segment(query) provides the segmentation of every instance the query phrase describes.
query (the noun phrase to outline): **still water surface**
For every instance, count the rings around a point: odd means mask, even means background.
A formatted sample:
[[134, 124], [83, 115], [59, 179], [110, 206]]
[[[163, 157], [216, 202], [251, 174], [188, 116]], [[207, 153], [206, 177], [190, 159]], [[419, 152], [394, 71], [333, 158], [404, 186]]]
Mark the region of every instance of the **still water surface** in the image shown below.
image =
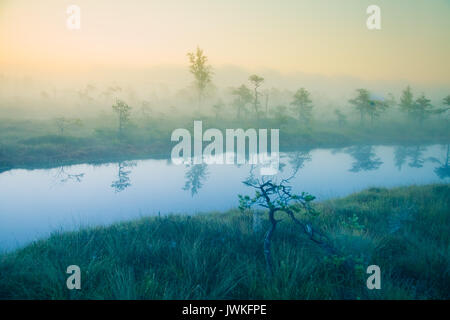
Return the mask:
[[[87, 164], [40, 170], [12, 170], [0, 174], [0, 250], [9, 250], [46, 236], [54, 230], [70, 230], [80, 226], [101, 225], [151, 215], [174, 213], [191, 214], [213, 210], [226, 210], [238, 206], [237, 194], [250, 194], [251, 190], [241, 183], [249, 176], [250, 165], [217, 165], [175, 166], [168, 160], [149, 159], [97, 165]], [[291, 181], [295, 192], [307, 191], [321, 200], [333, 197], [340, 197], [370, 187], [390, 187], [407, 185], [450, 182], [449, 145], [432, 145], [428, 146], [367, 146], [338, 149], [315, 149], [310, 151], [283, 153], [281, 157], [281, 176], [289, 176], [296, 169], [300, 169]]]

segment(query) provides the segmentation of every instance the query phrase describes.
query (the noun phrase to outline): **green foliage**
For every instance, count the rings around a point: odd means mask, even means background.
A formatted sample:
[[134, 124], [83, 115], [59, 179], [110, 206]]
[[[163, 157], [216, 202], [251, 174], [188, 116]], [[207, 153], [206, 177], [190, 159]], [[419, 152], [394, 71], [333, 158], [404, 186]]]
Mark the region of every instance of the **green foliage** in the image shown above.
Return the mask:
[[389, 106], [389, 102], [382, 99], [375, 99], [371, 97], [371, 93], [366, 89], [357, 89], [357, 96], [354, 98], [349, 100], [349, 103], [353, 105], [360, 114], [360, 119], [362, 125], [368, 115], [370, 119], [373, 126], [374, 119], [379, 117]]
[[405, 90], [402, 93], [402, 95], [400, 99], [400, 110], [410, 116], [412, 116], [412, 115], [414, 111], [414, 98], [410, 86], [407, 86]]
[[431, 100], [427, 98], [426, 98], [424, 94], [422, 94], [415, 102], [414, 107], [412, 111], [412, 116], [420, 123], [422, 123], [429, 115], [433, 113], [433, 107], [431, 104]]
[[[437, 109], [431, 104], [431, 100], [426, 97], [425, 94], [421, 94], [415, 101], [410, 87], [409, 86], [403, 91], [400, 103], [400, 110], [406, 114], [407, 114], [409, 118], [418, 122], [421, 126], [424, 121], [429, 117], [434, 114], [439, 114], [444, 112], [448, 109], [444, 108], [442, 109]], [[444, 97], [444, 103], [446, 101]]]
[[[235, 210], [225, 213], [213, 213], [191, 217], [182, 215], [178, 216], [157, 217], [64, 233], [58, 232], [45, 240], [38, 241], [14, 252], [0, 255], [0, 299], [450, 299], [448, 270], [450, 262], [448, 251], [450, 220], [448, 213], [450, 194], [450, 185], [431, 185], [419, 187], [406, 187], [394, 189], [371, 189], [347, 197], [318, 204], [316, 209], [321, 212], [316, 221], [343, 250], [336, 255], [323, 255], [323, 249], [308, 241], [293, 223], [280, 223], [274, 243], [277, 249], [274, 253], [276, 272], [271, 282], [266, 281], [260, 234], [251, 233], [251, 221]], [[82, 290], [70, 291], [66, 288], [66, 267], [73, 264], [80, 265], [82, 273]], [[382, 275], [382, 290], [368, 290], [366, 286], [366, 267], [372, 264], [380, 265]], [[342, 227], [342, 217], [352, 217], [355, 213], [365, 225], [364, 235]], [[406, 214], [410, 217], [393, 232], [388, 222]], [[270, 223], [263, 218], [264, 228]], [[352, 268], [348, 267], [348, 261], [353, 261]]]
[[241, 112], [247, 112], [246, 106], [253, 100], [252, 91], [247, 87], [244, 84], [237, 88], [233, 88], [231, 94], [235, 97], [233, 101], [233, 105], [236, 107], [237, 111], [237, 119], [239, 119], [241, 115]]
[[354, 213], [352, 217], [345, 219], [342, 222], [343, 227], [352, 230], [358, 231], [362, 231], [366, 228], [365, 227], [364, 225], [360, 223], [358, 215]]
[[339, 109], [335, 109], [334, 112], [336, 116], [339, 126], [341, 127], [347, 123], [347, 116], [340, 111]]
[[300, 88], [294, 95], [293, 100], [291, 104], [293, 111], [297, 116], [298, 120], [303, 122], [304, 124], [309, 125], [312, 119], [312, 110], [313, 108], [312, 101], [310, 98], [310, 94], [305, 88]]
[[354, 98], [349, 100], [349, 103], [353, 105], [355, 108], [360, 114], [361, 123], [363, 122], [371, 106], [370, 105], [370, 94], [368, 90], [364, 89], [357, 89], [357, 96]]
[[[0, 168], [30, 168], [55, 166], [93, 162], [141, 159], [151, 157], [168, 157], [173, 144], [168, 143], [171, 133], [174, 129], [191, 125], [193, 119], [174, 115], [164, 118], [156, 112], [145, 118], [140, 110], [133, 113], [131, 108], [128, 121], [120, 137], [117, 133], [117, 122], [112, 113], [106, 114], [100, 118], [82, 118], [82, 126], [70, 127], [62, 134], [54, 135], [59, 130], [54, 120], [31, 120], [23, 121], [7, 119], [0, 120]], [[299, 126], [297, 121], [289, 116], [285, 106], [278, 108], [272, 108], [272, 118], [262, 120], [257, 128], [282, 128], [280, 136], [280, 151], [295, 151], [313, 148], [329, 148], [368, 145], [395, 144], [404, 145], [447, 144], [450, 140], [450, 130], [448, 130], [448, 117], [434, 116], [419, 126], [418, 122], [410, 123], [386, 118], [370, 130], [365, 130], [349, 119], [345, 125], [339, 125], [336, 121], [319, 119], [314, 122], [314, 134], [303, 126]], [[226, 128], [255, 128], [254, 119], [241, 116], [238, 119], [227, 117], [225, 108], [218, 119], [214, 117], [204, 119], [205, 127], [221, 129], [224, 135]]]
[[119, 119], [119, 136], [122, 136], [124, 128], [128, 125], [130, 121], [130, 117], [131, 107], [123, 101], [119, 99], [115, 102], [117, 103], [111, 107], [118, 115]]
[[450, 95], [446, 96], [443, 100], [444, 105], [450, 106]]
[[204, 51], [198, 47], [197, 47], [196, 51], [187, 54], [190, 63], [189, 70], [193, 75], [195, 79], [195, 85], [197, 90], [198, 96], [198, 106], [200, 107], [205, 91], [207, 87], [211, 82], [212, 74], [212, 67], [208, 63], [208, 58], [204, 55]]

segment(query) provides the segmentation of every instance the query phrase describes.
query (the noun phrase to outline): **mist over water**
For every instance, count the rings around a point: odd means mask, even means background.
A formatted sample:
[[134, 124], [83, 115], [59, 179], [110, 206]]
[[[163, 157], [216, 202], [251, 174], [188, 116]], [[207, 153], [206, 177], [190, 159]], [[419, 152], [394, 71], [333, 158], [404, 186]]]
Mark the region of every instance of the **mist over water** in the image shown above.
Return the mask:
[[[139, 217], [170, 214], [195, 214], [201, 212], [229, 210], [238, 206], [238, 194], [250, 194], [242, 182], [250, 175], [251, 165], [200, 165], [188, 166], [171, 164], [169, 160], [149, 159], [97, 165], [84, 164], [50, 169], [26, 170], [12, 170], [0, 174], [0, 192], [2, 199], [0, 206], [0, 248], [11, 249], [43, 237], [56, 230], [73, 230], [80, 226], [104, 225], [119, 221], [131, 220]], [[297, 173], [292, 181], [293, 190], [298, 194], [305, 190], [317, 197], [319, 201], [347, 195], [369, 187], [390, 187], [436, 183], [449, 183], [447, 146], [443, 145], [425, 146], [358, 146], [340, 149], [316, 149], [308, 151], [281, 153], [281, 172], [274, 179], [289, 177], [298, 168]]]

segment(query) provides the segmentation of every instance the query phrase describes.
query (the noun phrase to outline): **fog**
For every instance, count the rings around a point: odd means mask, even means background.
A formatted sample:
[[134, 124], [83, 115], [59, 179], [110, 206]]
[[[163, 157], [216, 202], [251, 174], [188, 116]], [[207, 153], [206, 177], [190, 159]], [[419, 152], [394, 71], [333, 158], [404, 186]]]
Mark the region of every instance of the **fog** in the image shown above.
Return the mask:
[[[0, 117], [5, 118], [28, 119], [43, 119], [58, 116], [71, 116], [80, 118], [97, 117], [107, 112], [111, 112], [111, 107], [116, 99], [124, 99], [136, 112], [145, 104], [151, 107], [152, 111], [171, 116], [176, 109], [176, 114], [192, 114], [196, 104], [196, 93], [193, 84], [194, 79], [186, 66], [159, 66], [143, 69], [93, 68], [89, 71], [73, 72], [69, 75], [56, 72], [40, 73], [24, 72], [0, 74]], [[235, 66], [221, 66], [213, 69], [212, 85], [208, 88], [201, 112], [208, 115], [211, 111], [211, 106], [219, 101], [225, 103], [225, 113], [232, 112], [230, 89], [245, 84], [249, 86], [248, 78], [250, 74], [257, 74], [264, 77], [264, 83], [259, 90], [268, 97], [266, 102], [269, 109], [281, 105], [288, 106], [296, 90], [303, 87], [310, 91], [314, 106], [315, 115], [327, 118], [334, 108], [351, 111], [348, 101], [354, 95], [357, 88], [367, 88], [375, 95], [381, 97], [391, 94], [398, 100], [401, 92], [407, 85], [411, 85], [415, 93], [425, 93], [438, 106], [447, 92], [447, 86], [430, 86], [411, 83], [405, 80], [391, 81], [367, 81], [349, 76], [327, 76], [303, 73], [282, 73], [272, 69], [247, 69]]]

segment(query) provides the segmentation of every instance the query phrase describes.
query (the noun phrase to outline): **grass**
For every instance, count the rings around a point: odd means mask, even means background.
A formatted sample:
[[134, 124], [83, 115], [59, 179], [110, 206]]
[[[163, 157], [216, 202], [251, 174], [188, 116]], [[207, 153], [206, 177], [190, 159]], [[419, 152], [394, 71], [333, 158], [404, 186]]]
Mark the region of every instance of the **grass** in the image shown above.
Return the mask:
[[[187, 128], [192, 132], [194, 118], [154, 119], [145, 120], [135, 119], [122, 138], [118, 138], [116, 119], [106, 117], [102, 119], [84, 119], [82, 127], [67, 129], [63, 135], [59, 133], [53, 120], [32, 120], [26, 121], [0, 120], [0, 172], [15, 168], [24, 168], [51, 167], [83, 163], [94, 163], [142, 159], [151, 157], [168, 158], [172, 148], [176, 143], [171, 141], [171, 132], [177, 128]], [[318, 121], [309, 129], [302, 126], [294, 118], [282, 124], [270, 119], [261, 120], [259, 125], [249, 120], [217, 119], [204, 118], [203, 123], [204, 131], [208, 128], [218, 128], [224, 132], [226, 128], [280, 128], [280, 150], [285, 151], [326, 147], [345, 147], [353, 145], [366, 145], [381, 144], [388, 145], [446, 144], [450, 142], [450, 133], [447, 122], [437, 119], [428, 121], [425, 126], [419, 128], [407, 122], [391, 120], [377, 123], [373, 126], [362, 126], [358, 123], [353, 123], [340, 127], [333, 121]]]
[[[254, 232], [251, 216], [235, 210], [224, 213], [211, 213], [195, 216], [152, 217], [105, 227], [90, 228], [68, 233], [55, 233], [48, 239], [32, 243], [24, 248], [0, 256], [0, 299], [450, 299], [450, 185], [413, 186], [391, 189], [373, 188], [342, 198], [316, 204], [319, 215], [313, 222], [325, 230], [340, 253], [329, 257], [324, 251], [306, 238], [297, 228], [287, 220], [280, 223], [274, 237], [273, 250], [275, 265], [275, 275], [271, 280], [266, 276], [262, 244], [266, 221], [263, 219], [263, 230]], [[69, 291], [66, 287], [66, 267], [74, 264], [80, 266], [82, 273], [82, 289]], [[381, 267], [381, 290], [367, 290], [365, 269], [373, 263]], [[354, 261], [351, 268], [345, 267], [348, 260]]]

